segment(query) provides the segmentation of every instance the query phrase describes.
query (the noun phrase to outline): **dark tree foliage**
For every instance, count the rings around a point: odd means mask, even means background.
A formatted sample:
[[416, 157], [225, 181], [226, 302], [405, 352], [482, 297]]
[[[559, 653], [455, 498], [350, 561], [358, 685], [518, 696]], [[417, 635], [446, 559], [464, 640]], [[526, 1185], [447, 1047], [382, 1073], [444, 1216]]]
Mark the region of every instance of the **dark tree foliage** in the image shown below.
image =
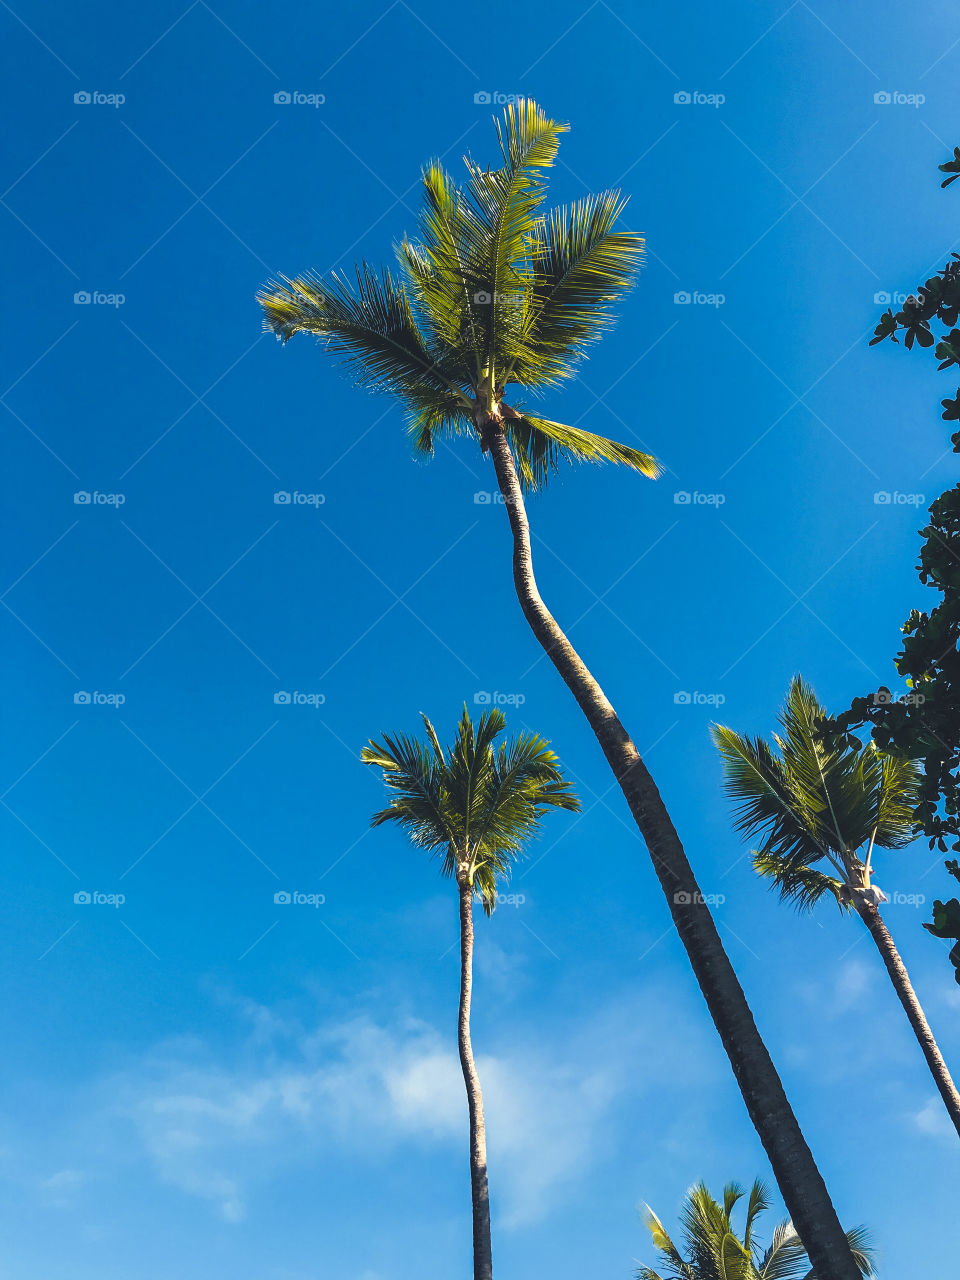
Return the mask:
[[[918, 569], [920, 581], [940, 593], [941, 599], [929, 612], [913, 610], [903, 626], [903, 646], [894, 663], [911, 692], [904, 698], [894, 699], [887, 689], [854, 700], [850, 709], [835, 723], [848, 731], [868, 723], [878, 747], [919, 760], [923, 769], [915, 818], [918, 830], [944, 853], [949, 839], [955, 851], [960, 850], [960, 489], [960, 484], [940, 495], [929, 508], [930, 521], [924, 529]], [[960, 254], [953, 253], [949, 262], [906, 300], [898, 313], [889, 308], [877, 325], [871, 346], [888, 338], [897, 343], [902, 332], [905, 347], [933, 348], [941, 370], [960, 365]], [[960, 984], [960, 901], [955, 897], [946, 903], [935, 901], [933, 923], [923, 926], [937, 936], [959, 942], [949, 954]], [[941, 184], [944, 188], [960, 177], [960, 146], [940, 170], [949, 175]], [[960, 422], [960, 387], [955, 397], [942, 400], [943, 420]], [[960, 868], [956, 860], [945, 863], [951, 874], [960, 879]], [[960, 453], [959, 429], [951, 437], [954, 452]]]

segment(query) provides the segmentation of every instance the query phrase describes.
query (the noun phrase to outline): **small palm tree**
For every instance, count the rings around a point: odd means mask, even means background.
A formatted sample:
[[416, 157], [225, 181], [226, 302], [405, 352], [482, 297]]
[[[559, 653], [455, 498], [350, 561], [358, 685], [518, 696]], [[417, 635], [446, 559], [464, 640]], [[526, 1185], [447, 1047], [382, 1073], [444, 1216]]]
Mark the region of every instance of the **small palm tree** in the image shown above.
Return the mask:
[[361, 751], [364, 762], [381, 768], [390, 797], [388, 806], [373, 815], [372, 826], [395, 821], [407, 831], [413, 843], [440, 857], [442, 874], [455, 880], [459, 898], [460, 948], [459, 1055], [468, 1099], [475, 1280], [492, 1280], [492, 1265], [488, 1179], [482, 1090], [473, 1056], [470, 1027], [474, 933], [473, 902], [478, 898], [488, 916], [493, 913], [501, 886], [529, 840], [538, 834], [544, 814], [552, 807], [577, 812], [581, 805], [546, 742], [536, 735], [521, 735], [496, 743], [505, 728], [505, 718], [497, 708], [483, 715], [475, 727], [465, 707], [454, 744], [444, 750], [430, 721], [424, 715], [427, 743], [400, 734], [373, 741]]
[[[656, 1215], [647, 1207], [645, 1218], [654, 1245], [668, 1271], [664, 1274], [642, 1265], [635, 1274], [638, 1280], [817, 1280], [817, 1273], [810, 1266], [807, 1253], [791, 1222], [787, 1220], [775, 1226], [769, 1246], [765, 1248], [756, 1240], [755, 1228], [758, 1217], [771, 1206], [767, 1190], [761, 1180], [756, 1180], [748, 1194], [742, 1235], [732, 1223], [733, 1211], [746, 1194], [741, 1186], [731, 1182], [724, 1187], [722, 1205], [714, 1199], [703, 1182], [698, 1183], [688, 1192], [680, 1215], [683, 1243], [682, 1249], [675, 1244]], [[872, 1253], [863, 1227], [850, 1230], [846, 1238], [861, 1275], [874, 1276]]]
[[720, 725], [712, 731], [723, 762], [726, 789], [736, 805], [736, 830], [764, 841], [753, 855], [755, 869], [778, 889], [782, 899], [809, 910], [825, 896], [834, 899], [842, 910], [854, 909], [868, 929], [880, 953], [952, 1121], [960, 1134], [960, 1094], [955, 1086], [893, 940], [877, 907], [886, 897], [873, 882], [873, 857], [876, 849], [902, 849], [914, 839], [919, 772], [911, 761], [895, 758], [826, 726], [826, 712], [809, 686], [799, 676], [794, 679], [779, 718], [782, 734], [774, 734], [775, 750], [761, 738], [750, 740]]
[[362, 263], [350, 277], [305, 275], [268, 283], [259, 295], [267, 327], [285, 342], [298, 332], [311, 333], [351, 368], [362, 387], [394, 394], [406, 410], [413, 449], [428, 456], [443, 436], [471, 436], [492, 461], [513, 534], [513, 573], [518, 599], [532, 632], [571, 691], [595, 735], [644, 838], [674, 922], [725, 1048], [747, 1107], [798, 1229], [827, 1280], [856, 1280], [856, 1271], [835, 1209], [779, 1079], [667, 809], [635, 745], [612, 705], [540, 596], [534, 572], [524, 493], [544, 486], [552, 470], [564, 461], [615, 462], [652, 477], [660, 465], [644, 451], [555, 420], [526, 405], [508, 387], [537, 398], [574, 375], [589, 348], [612, 323], [613, 307], [633, 285], [643, 254], [643, 237], [616, 227], [625, 202], [617, 190], [585, 197], [568, 206], [546, 210], [545, 171], [552, 166], [566, 125], [548, 118], [535, 102], [524, 100], [508, 107], [497, 127], [502, 163], [493, 170], [466, 159], [467, 181], [459, 187], [435, 160], [423, 170], [423, 207], [417, 235], [398, 244], [399, 275]]

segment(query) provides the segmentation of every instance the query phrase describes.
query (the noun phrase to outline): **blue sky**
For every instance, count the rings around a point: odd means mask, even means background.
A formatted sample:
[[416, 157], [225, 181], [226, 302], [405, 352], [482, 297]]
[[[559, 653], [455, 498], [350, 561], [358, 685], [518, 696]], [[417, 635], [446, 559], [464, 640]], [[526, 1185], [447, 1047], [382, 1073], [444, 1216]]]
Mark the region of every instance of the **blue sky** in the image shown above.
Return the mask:
[[[651, 449], [668, 468], [658, 483], [608, 469], [567, 471], [531, 508], [540, 585], [645, 753], [676, 821], [768, 1043], [845, 1221], [872, 1225], [887, 1277], [944, 1269], [956, 1249], [940, 1225], [954, 1210], [958, 1160], [916, 1045], [862, 929], [828, 911], [796, 920], [756, 884], [730, 825], [707, 727], [714, 716], [751, 732], [768, 731], [791, 675], [800, 668], [831, 706], [888, 682], [903, 616], [925, 599], [913, 569], [923, 508], [956, 478], [931, 358], [866, 345], [884, 293], [908, 292], [957, 245], [957, 195], [939, 190], [935, 166], [953, 149], [960, 28], [954, 7], [799, 1], [746, 6], [500, 3], [460, 10], [434, 0], [269, 7], [245, 1], [40, 6], [2, 4], [4, 80], [17, 124], [4, 135], [2, 220], [12, 281], [4, 314], [4, 734], [0, 1162], [5, 1205], [0, 1277], [52, 1280], [233, 1276], [242, 1280], [398, 1280], [468, 1273], [469, 1215], [463, 1104], [455, 1063], [456, 909], [449, 885], [395, 833], [366, 831], [380, 786], [357, 759], [366, 736], [431, 715], [445, 732], [479, 692], [506, 699], [511, 722], [550, 736], [585, 799], [582, 818], [556, 815], [513, 888], [524, 900], [479, 927], [475, 1041], [487, 1093], [498, 1277], [629, 1276], [635, 1258], [652, 1261], [636, 1206], [646, 1199], [668, 1222], [694, 1179], [747, 1181], [767, 1170], [638, 838], [593, 739], [524, 625], [510, 585], [508, 529], [488, 465], [465, 441], [425, 466], [410, 460], [397, 407], [354, 390], [311, 343], [262, 337], [254, 292], [269, 274], [383, 259], [414, 219], [419, 165], [430, 156], [493, 158], [492, 108], [474, 96], [527, 93], [572, 125], [553, 179], [558, 202], [619, 182], [631, 197], [626, 223], [648, 237], [648, 265], [616, 328], [549, 412]], [[959, 1001], [943, 949], [919, 929], [927, 908], [899, 903], [886, 913], [948, 1059], [960, 1060]], [[933, 899], [947, 884], [921, 844], [879, 863], [883, 888]], [[324, 903], [274, 904], [275, 893], [297, 891]], [[275, 492], [323, 496], [278, 505]]]

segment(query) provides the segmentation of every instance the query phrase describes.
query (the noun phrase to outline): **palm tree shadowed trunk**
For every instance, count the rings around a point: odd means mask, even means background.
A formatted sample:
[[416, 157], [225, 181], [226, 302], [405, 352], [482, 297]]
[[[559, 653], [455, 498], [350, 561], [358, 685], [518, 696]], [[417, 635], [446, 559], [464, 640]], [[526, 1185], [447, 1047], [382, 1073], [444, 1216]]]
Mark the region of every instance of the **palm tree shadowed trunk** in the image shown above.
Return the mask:
[[518, 599], [533, 633], [574, 696], [589, 723], [618, 782], [648, 848], [674, 922], [729, 1059], [748, 1110], [799, 1233], [823, 1280], [858, 1280], [859, 1273], [825, 1185], [788, 1100], [675, 829], [654, 782], [616, 712], [542, 600], [534, 576], [528, 520], [513, 455], [500, 422], [486, 418], [481, 437], [490, 451], [513, 534], [513, 573]]
[[861, 900], [855, 903], [855, 908], [869, 931], [880, 953], [898, 997], [904, 1009], [953, 1124], [960, 1137], [960, 1096], [915, 992], [899, 952], [876, 906], [869, 902]]
[[464, 873], [459, 884], [460, 944], [460, 994], [458, 1036], [459, 1055], [468, 1101], [470, 1124], [470, 1166], [473, 1224], [474, 1280], [492, 1280], [492, 1255], [485, 1127], [481, 1085], [474, 1061], [470, 1029], [473, 953], [473, 891]]

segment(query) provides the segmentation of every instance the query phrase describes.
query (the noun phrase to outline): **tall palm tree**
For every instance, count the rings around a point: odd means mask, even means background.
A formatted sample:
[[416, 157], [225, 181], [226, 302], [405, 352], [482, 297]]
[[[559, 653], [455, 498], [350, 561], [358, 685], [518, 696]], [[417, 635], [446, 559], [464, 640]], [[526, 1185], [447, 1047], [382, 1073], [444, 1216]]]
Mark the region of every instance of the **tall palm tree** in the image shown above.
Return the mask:
[[[647, 1266], [640, 1266], [636, 1273], [638, 1280], [817, 1280], [816, 1269], [810, 1269], [807, 1253], [791, 1222], [787, 1219], [775, 1227], [769, 1244], [765, 1249], [757, 1240], [755, 1230], [758, 1217], [771, 1206], [767, 1190], [761, 1180], [756, 1180], [748, 1194], [742, 1234], [733, 1224], [732, 1214], [746, 1192], [735, 1182], [724, 1186], [722, 1205], [714, 1199], [702, 1181], [689, 1190], [680, 1213], [683, 1242], [682, 1249], [675, 1244], [654, 1212], [647, 1207], [646, 1223], [667, 1272], [663, 1275]], [[863, 1227], [847, 1232], [849, 1245], [859, 1271], [866, 1276], [874, 1275], [872, 1252]]]
[[538, 833], [543, 817], [551, 807], [577, 812], [581, 805], [546, 742], [533, 733], [496, 742], [505, 729], [504, 714], [496, 708], [482, 716], [475, 727], [464, 707], [454, 744], [444, 750], [430, 721], [423, 715], [427, 743], [399, 734], [372, 741], [361, 751], [364, 762], [381, 768], [390, 797], [388, 806], [373, 815], [372, 826], [394, 821], [406, 830], [413, 843], [440, 857], [442, 875], [455, 879], [459, 901], [460, 943], [459, 1055], [468, 1101], [470, 1128], [470, 1165], [473, 1223], [474, 1280], [492, 1280], [492, 1262], [489, 1199], [483, 1097], [472, 1049], [470, 1026], [474, 935], [473, 906], [476, 897], [488, 916], [493, 912], [501, 886], [528, 841]]
[[267, 327], [285, 341], [298, 332], [311, 333], [352, 368], [361, 386], [394, 394], [406, 410], [413, 449], [429, 455], [441, 436], [472, 435], [492, 461], [513, 534], [513, 576], [520, 604], [534, 635], [570, 689], [602, 748], [647, 846], [674, 921], [793, 1220], [825, 1280], [857, 1280], [857, 1273], [832, 1202], [784, 1091], [665, 805], [634, 744], [600, 686], [545, 605], [536, 584], [523, 492], [540, 488], [562, 461], [613, 461], [653, 477], [659, 466], [648, 453], [544, 416], [505, 396], [508, 384], [536, 395], [572, 376], [589, 346], [612, 321], [612, 306], [629, 290], [641, 263], [643, 238], [615, 227], [625, 202], [616, 190], [588, 196], [565, 207], [545, 210], [545, 170], [552, 166], [565, 125], [552, 120], [531, 100], [507, 108], [497, 127], [502, 163], [493, 170], [466, 159], [467, 181], [459, 187], [435, 160], [423, 170], [423, 206], [417, 238], [398, 244], [399, 276], [362, 263], [351, 280], [339, 273], [325, 279], [310, 274], [269, 283], [259, 295]]
[[797, 675], [778, 718], [782, 733], [773, 735], [779, 755], [761, 738], [751, 740], [719, 725], [712, 730], [723, 761], [726, 789], [736, 805], [736, 826], [740, 832], [763, 841], [753, 856], [755, 869], [778, 889], [782, 899], [808, 910], [824, 897], [833, 898], [842, 910], [854, 909], [867, 927], [879, 951], [953, 1123], [960, 1134], [960, 1098], [897, 949], [878, 908], [886, 896], [872, 883], [875, 850], [905, 848], [914, 838], [919, 773], [912, 761], [895, 758], [825, 725], [827, 714], [810, 687]]

